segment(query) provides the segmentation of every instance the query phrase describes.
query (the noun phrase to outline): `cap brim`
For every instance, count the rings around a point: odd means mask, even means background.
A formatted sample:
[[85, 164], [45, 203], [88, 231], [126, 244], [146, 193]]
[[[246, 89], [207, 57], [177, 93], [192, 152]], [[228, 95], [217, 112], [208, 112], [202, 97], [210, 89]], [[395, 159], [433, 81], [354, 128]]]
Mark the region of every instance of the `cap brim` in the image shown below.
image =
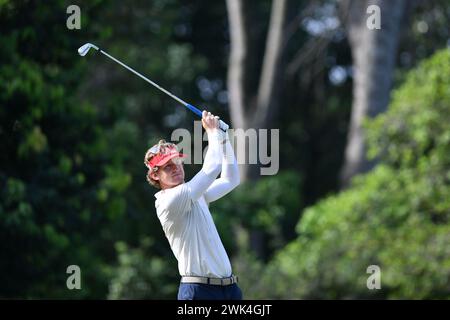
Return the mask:
[[173, 153], [175, 154], [171, 154], [166, 157], [165, 157], [159, 161], [159, 162], [154, 165], [157, 166], [162, 166], [168, 162], [169, 161], [175, 158], [179, 158], [178, 157], [182, 158], [186, 157], [186, 155], [181, 153]]

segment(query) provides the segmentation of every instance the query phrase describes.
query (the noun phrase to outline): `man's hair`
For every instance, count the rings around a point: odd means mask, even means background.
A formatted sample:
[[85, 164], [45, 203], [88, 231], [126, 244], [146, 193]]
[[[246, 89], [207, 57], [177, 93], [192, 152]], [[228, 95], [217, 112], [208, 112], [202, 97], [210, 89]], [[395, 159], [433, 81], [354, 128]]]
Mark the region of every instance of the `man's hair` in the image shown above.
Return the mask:
[[[149, 163], [152, 158], [168, 147], [177, 149], [175, 144], [168, 142], [167, 143], [164, 139], [160, 139], [158, 143], [147, 150], [145, 154], [144, 161], [145, 166], [148, 168], [146, 178], [149, 184], [159, 189], [162, 189], [158, 180], [154, 180], [151, 176], [152, 171], [153, 172], [157, 172], [159, 168], [160, 167], [157, 167], [151, 168]], [[157, 153], [153, 153], [152, 150], [155, 146], [159, 148], [159, 151]]]

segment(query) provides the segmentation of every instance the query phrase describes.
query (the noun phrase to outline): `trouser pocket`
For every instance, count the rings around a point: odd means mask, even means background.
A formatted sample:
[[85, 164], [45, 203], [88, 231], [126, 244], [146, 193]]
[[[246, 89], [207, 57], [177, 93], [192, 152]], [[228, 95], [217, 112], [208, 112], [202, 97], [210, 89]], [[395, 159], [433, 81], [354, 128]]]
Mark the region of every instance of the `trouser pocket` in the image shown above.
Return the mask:
[[179, 287], [177, 299], [180, 300], [194, 300], [195, 292], [195, 287], [193, 284], [185, 283], [181, 283]]

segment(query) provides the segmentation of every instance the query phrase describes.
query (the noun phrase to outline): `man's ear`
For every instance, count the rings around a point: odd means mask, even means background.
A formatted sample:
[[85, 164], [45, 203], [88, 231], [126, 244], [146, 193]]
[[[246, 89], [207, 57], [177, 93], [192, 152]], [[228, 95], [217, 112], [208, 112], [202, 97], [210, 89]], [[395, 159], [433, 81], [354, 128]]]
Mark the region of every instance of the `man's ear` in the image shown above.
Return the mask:
[[150, 175], [153, 180], [159, 181], [159, 179], [158, 172], [151, 172]]

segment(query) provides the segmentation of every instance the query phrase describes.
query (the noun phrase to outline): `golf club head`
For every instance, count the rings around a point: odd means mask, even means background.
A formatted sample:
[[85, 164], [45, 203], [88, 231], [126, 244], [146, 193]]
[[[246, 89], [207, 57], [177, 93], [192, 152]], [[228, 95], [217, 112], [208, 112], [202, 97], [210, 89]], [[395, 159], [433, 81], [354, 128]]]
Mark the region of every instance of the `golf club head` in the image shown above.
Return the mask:
[[96, 46], [90, 43], [86, 43], [78, 49], [78, 53], [82, 56], [85, 56], [91, 48], [95, 48], [93, 49], [98, 50], [100, 49]]

